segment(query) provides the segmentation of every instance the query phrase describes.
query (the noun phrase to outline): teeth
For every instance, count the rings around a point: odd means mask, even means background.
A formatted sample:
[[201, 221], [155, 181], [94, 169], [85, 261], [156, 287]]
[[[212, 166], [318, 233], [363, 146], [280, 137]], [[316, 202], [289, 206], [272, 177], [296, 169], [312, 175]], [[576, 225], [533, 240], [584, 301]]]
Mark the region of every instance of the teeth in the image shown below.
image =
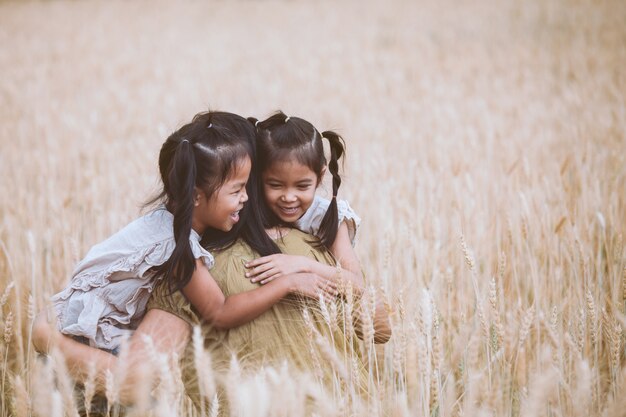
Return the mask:
[[281, 207], [281, 210], [287, 214], [293, 214], [297, 211], [298, 207], [289, 208], [283, 207]]

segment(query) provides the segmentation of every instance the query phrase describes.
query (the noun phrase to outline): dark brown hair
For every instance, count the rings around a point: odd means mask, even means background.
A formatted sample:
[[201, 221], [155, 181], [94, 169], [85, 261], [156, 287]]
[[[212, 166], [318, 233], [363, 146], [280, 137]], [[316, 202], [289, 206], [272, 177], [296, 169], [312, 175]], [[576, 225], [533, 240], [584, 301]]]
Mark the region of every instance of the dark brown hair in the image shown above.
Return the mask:
[[[159, 156], [159, 168], [163, 185], [161, 193], [149, 202], [162, 201], [174, 217], [173, 229], [176, 246], [170, 257], [165, 263], [154, 268], [155, 278], [163, 276], [163, 283], [172, 292], [183, 288], [189, 281], [195, 269], [195, 259], [191, 249], [189, 238], [191, 233], [194, 204], [194, 187], [202, 188], [208, 199], [226, 182], [244, 158], [250, 158], [254, 165], [255, 129], [245, 118], [232, 113], [215, 111], [196, 114], [192, 120], [170, 135], [162, 146]], [[246, 204], [240, 214], [240, 220], [229, 233], [210, 228], [202, 236], [202, 245], [209, 250], [222, 249], [232, 245], [238, 237], [243, 237], [250, 246], [262, 255], [275, 253], [273, 243], [264, 231], [259, 216]], [[258, 199], [256, 177], [252, 173], [247, 186], [249, 201], [254, 206]]]
[[[318, 235], [322, 245], [328, 248], [332, 245], [336, 237], [338, 226], [338, 210], [336, 198], [341, 181], [338, 171], [338, 161], [345, 153], [345, 144], [341, 136], [332, 131], [325, 131], [321, 133], [309, 122], [299, 117], [290, 117], [279, 111], [265, 120], [259, 121], [253, 118], [248, 118], [257, 128], [257, 161], [258, 172], [262, 173], [275, 161], [295, 160], [311, 169], [318, 176], [318, 184], [321, 179], [327, 162], [324, 152], [322, 139], [328, 140], [330, 147], [330, 159], [327, 164], [332, 177], [332, 198], [328, 209], [323, 218]], [[260, 203], [262, 221], [265, 227], [271, 227], [281, 223], [278, 217], [272, 213], [264, 202]]]

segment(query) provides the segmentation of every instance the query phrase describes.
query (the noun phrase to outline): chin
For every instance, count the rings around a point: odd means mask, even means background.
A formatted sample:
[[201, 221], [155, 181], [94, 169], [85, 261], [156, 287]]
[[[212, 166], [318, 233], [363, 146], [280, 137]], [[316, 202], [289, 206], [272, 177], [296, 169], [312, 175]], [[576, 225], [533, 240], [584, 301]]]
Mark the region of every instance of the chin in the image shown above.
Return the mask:
[[274, 216], [278, 219], [283, 223], [293, 223], [297, 221], [301, 216], [299, 213], [296, 215], [290, 217], [286, 217], [282, 211], [281, 212], [279, 208], [278, 210], [274, 211], [273, 212]]
[[224, 232], [228, 232], [233, 229], [234, 225], [231, 225], [227, 224], [219, 227], [216, 227], [216, 229], [221, 231]]

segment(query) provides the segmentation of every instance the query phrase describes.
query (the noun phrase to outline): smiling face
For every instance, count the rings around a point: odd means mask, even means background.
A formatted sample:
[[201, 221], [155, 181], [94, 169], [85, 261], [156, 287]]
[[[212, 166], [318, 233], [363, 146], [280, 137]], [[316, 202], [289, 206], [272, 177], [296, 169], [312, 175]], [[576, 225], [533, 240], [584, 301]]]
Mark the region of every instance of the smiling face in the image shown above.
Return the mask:
[[231, 174], [221, 187], [216, 190], [211, 197], [207, 197], [205, 192], [196, 187], [196, 194], [193, 213], [192, 228], [200, 235], [209, 227], [226, 232], [231, 230], [235, 224], [239, 221], [239, 212], [243, 207], [248, 198], [245, 187], [249, 177], [251, 168], [251, 160], [247, 157], [239, 162]]
[[272, 212], [283, 222], [288, 223], [292, 223], [299, 219], [312, 204], [315, 194], [316, 189], [321, 179], [307, 166], [295, 161], [292, 160], [288, 161], [278, 161], [274, 162], [264, 171], [262, 175], [264, 198], [266, 203]]

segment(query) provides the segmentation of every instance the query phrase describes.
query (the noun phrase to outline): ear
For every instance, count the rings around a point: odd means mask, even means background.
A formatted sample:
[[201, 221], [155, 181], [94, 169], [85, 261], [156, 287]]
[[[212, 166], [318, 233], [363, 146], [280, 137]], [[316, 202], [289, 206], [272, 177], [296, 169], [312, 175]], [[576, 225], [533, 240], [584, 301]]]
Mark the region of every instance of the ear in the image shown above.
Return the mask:
[[196, 187], [194, 187], [194, 198], [193, 196], [194, 203], [194, 207], [198, 207], [200, 203], [200, 199], [204, 194], [204, 193], [200, 188]]
[[318, 180], [316, 186], [316, 187], [320, 185], [322, 183], [327, 170], [326, 166], [324, 166], [318, 178]]

